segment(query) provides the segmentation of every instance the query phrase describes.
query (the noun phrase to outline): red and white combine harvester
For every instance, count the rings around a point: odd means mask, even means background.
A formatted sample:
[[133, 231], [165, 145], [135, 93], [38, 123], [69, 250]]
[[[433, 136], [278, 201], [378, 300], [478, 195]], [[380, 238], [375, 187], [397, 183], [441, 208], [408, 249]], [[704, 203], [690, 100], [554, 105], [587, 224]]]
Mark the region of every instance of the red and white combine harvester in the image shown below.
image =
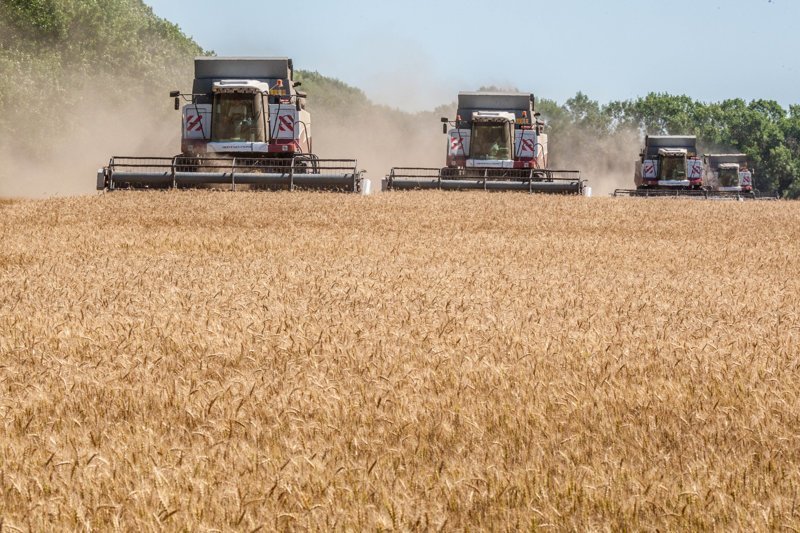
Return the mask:
[[446, 166], [442, 168], [394, 167], [386, 178], [387, 189], [501, 190], [569, 194], [582, 194], [585, 183], [577, 170], [557, 170], [548, 168], [547, 136], [544, 132], [544, 124], [534, 110], [534, 96], [526, 93], [476, 92], [463, 92], [458, 94], [458, 107], [456, 119], [443, 118], [443, 131], [448, 137]]
[[183, 107], [181, 154], [173, 157], [113, 157], [108, 166], [98, 171], [97, 189], [190, 187], [201, 185], [224, 185], [233, 188], [241, 184], [263, 189], [294, 188], [359, 191], [361, 176], [355, 159], [320, 159], [312, 153], [311, 118], [305, 107], [306, 95], [296, 90], [300, 83], [293, 81], [293, 66], [290, 58], [230, 58], [202, 57], [195, 59], [195, 77], [191, 94], [172, 91], [175, 109], [179, 111], [181, 98], [187, 102]]
[[614, 196], [658, 196], [703, 195], [703, 162], [697, 152], [697, 141], [695, 136], [645, 136], [645, 145], [640, 154], [640, 159], [636, 162], [634, 179], [636, 190], [619, 189], [614, 192]]
[[753, 175], [748, 166], [747, 156], [743, 154], [705, 154], [704, 159], [704, 166], [705, 170], [704, 185], [710, 190], [721, 196], [747, 197], [756, 195], [753, 183]]
[[684, 196], [713, 199], [773, 199], [776, 197], [760, 195], [753, 187], [753, 174], [747, 167], [747, 156], [743, 154], [708, 154], [701, 158], [698, 154], [696, 136], [651, 136], [645, 136], [645, 145], [636, 164], [634, 178], [636, 189], [617, 189], [613, 196], [668, 197]]

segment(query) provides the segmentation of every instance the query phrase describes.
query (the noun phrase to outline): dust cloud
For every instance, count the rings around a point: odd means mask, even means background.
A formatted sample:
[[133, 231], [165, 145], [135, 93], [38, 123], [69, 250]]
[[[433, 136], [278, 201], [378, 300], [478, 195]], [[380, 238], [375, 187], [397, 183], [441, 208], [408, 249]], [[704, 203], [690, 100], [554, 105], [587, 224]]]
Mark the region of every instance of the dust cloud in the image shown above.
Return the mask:
[[549, 135], [549, 157], [548, 166], [554, 168], [580, 170], [582, 178], [587, 180], [594, 196], [607, 196], [619, 188], [634, 189], [634, 174], [635, 162], [638, 158], [641, 142], [639, 132], [631, 130], [624, 130], [610, 134], [602, 135], [584, 130], [576, 126], [569, 126], [566, 132]]
[[[180, 152], [180, 119], [165, 91], [162, 99], [135, 97], [133, 91], [129, 99], [114, 98], [100, 90], [82, 89], [80, 101], [69, 106], [60, 105], [52, 110], [59, 115], [50, 128], [47, 124], [37, 126], [31, 142], [16, 141], [5, 136], [0, 141], [0, 197], [35, 198], [89, 194], [95, 192], [97, 169], [106, 165], [112, 155], [135, 155], [170, 156]], [[105, 79], [86, 80], [85, 87], [102, 87], [106, 84], [120, 81]], [[17, 124], [26, 124], [26, 110], [21, 108], [14, 111], [12, 119]]]
[[350, 109], [328, 110], [312, 110], [312, 122], [313, 150], [320, 158], [356, 158], [360, 169], [366, 171], [365, 176], [372, 181], [374, 191], [379, 190], [381, 181], [394, 166], [441, 168], [445, 164], [446, 152], [446, 139], [443, 134], [439, 114], [431, 112], [406, 113], [386, 107], [368, 105]]

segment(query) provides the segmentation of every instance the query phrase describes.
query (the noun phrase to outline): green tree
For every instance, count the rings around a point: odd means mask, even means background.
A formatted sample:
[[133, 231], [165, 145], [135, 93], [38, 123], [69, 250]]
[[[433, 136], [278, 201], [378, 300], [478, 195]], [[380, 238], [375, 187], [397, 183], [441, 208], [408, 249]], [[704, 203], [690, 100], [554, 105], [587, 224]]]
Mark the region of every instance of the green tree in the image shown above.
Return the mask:
[[167, 90], [188, 84], [191, 79], [192, 57], [205, 52], [173, 24], [154, 15], [152, 9], [139, 0], [3, 0], [0, 4], [0, 123], [4, 143], [13, 143], [17, 149], [26, 145], [39, 143], [44, 132], [57, 130], [67, 135], [73, 124], [66, 120], [72, 110], [85, 103], [102, 99], [126, 106], [133, 102], [146, 106], [163, 101]]

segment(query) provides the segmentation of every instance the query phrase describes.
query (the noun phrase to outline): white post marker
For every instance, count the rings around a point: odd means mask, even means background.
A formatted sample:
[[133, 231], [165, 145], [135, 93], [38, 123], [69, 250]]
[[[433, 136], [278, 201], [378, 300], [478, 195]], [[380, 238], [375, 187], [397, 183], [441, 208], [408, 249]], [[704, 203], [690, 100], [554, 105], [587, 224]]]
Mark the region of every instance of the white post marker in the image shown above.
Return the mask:
[[371, 194], [371, 180], [366, 178], [363, 178], [361, 184], [361, 194], [365, 196], [366, 196]]
[[585, 186], [583, 190], [583, 195], [586, 197], [592, 197], [592, 188], [588, 186]]

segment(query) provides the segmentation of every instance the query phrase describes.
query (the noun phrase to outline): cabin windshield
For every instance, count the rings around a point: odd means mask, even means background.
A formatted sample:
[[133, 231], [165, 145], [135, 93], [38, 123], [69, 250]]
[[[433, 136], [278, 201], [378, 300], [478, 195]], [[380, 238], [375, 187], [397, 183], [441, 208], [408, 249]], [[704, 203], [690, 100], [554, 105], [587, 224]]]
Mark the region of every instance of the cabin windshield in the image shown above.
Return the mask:
[[718, 175], [719, 185], [722, 187], [734, 187], [739, 186], [739, 173], [738, 168], [720, 168]]
[[216, 93], [214, 97], [212, 120], [212, 141], [219, 142], [265, 142], [261, 114], [261, 103], [259, 95], [250, 93]]
[[473, 125], [470, 146], [470, 158], [478, 160], [511, 160], [511, 130], [508, 123], [502, 122], [485, 122], [483, 123], [474, 123]]
[[661, 164], [661, 175], [660, 179], [665, 180], [685, 180], [687, 175], [686, 172], [686, 160], [685, 156], [663, 156]]

